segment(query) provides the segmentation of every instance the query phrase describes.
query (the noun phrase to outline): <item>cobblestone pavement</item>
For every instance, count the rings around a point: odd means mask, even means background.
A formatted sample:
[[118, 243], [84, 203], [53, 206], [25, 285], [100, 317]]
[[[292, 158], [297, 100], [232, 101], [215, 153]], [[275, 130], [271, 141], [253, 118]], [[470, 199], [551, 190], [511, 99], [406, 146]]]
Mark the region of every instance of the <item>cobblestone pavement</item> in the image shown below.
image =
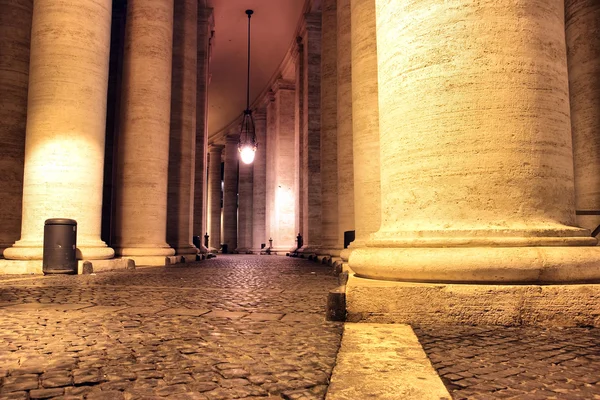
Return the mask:
[[327, 292], [337, 285], [337, 278], [330, 273], [331, 268], [304, 260], [273, 256], [252, 256], [232, 255], [185, 265], [165, 268], [140, 268], [134, 271], [102, 273], [93, 275], [0, 279], [0, 399], [52, 398], [79, 399], [150, 399], [155, 398], [195, 399], [274, 398], [297, 399], [323, 399], [339, 347], [342, 324], [324, 321]]
[[533, 327], [490, 327], [444, 326], [440, 327], [423, 327], [414, 329], [433, 365], [455, 399], [600, 399], [600, 330], [581, 328], [548, 329]]

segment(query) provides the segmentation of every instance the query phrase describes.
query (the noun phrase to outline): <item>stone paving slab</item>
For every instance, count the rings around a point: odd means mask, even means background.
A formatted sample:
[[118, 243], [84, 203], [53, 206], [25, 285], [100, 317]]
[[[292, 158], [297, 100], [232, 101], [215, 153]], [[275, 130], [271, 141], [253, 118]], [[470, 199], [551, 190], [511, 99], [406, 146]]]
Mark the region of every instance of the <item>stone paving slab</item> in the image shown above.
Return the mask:
[[[337, 283], [327, 267], [316, 267], [311, 262], [283, 257], [219, 256], [219, 258], [190, 264], [180, 268], [158, 268], [77, 276], [41, 277], [31, 280], [0, 283], [0, 302], [13, 304], [0, 308], [0, 398], [33, 398], [52, 397], [102, 399], [143, 399], [160, 398], [193, 399], [279, 398], [294, 399], [324, 399], [340, 340], [342, 324], [324, 321], [327, 291]], [[83, 303], [87, 308], [57, 311], [55, 306], [79, 308]], [[293, 318], [294, 313], [311, 318]], [[18, 306], [32, 309], [18, 311]]]
[[559, 328], [480, 326], [423, 326], [414, 329], [432, 363], [455, 399], [600, 399], [600, 330], [596, 328]]
[[387, 400], [451, 400], [450, 395], [429, 361], [411, 328], [407, 325], [390, 324], [346, 323], [342, 342], [326, 399], [331, 400], [378, 399]]

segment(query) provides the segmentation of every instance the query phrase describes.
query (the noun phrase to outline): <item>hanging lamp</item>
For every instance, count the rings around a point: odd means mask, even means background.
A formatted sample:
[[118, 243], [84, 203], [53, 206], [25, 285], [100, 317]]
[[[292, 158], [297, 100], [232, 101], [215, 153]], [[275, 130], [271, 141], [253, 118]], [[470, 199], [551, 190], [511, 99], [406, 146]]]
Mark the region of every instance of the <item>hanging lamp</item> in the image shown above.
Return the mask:
[[249, 106], [249, 90], [250, 68], [250, 20], [254, 10], [246, 10], [245, 12], [248, 17], [248, 40], [247, 73], [247, 85], [246, 108], [244, 111], [238, 146], [242, 162], [246, 164], [251, 164], [254, 159], [258, 144], [256, 139], [254, 121], [253, 122], [252, 112]]

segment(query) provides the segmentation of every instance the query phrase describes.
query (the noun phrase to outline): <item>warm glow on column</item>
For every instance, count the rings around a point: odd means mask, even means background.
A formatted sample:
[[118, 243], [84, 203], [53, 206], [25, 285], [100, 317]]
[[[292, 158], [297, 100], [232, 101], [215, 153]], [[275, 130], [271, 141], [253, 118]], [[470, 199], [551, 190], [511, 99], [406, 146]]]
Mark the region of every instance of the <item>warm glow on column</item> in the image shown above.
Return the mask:
[[254, 161], [256, 148], [251, 145], [247, 144], [245, 145], [239, 149], [241, 157], [242, 162], [246, 164], [250, 164]]

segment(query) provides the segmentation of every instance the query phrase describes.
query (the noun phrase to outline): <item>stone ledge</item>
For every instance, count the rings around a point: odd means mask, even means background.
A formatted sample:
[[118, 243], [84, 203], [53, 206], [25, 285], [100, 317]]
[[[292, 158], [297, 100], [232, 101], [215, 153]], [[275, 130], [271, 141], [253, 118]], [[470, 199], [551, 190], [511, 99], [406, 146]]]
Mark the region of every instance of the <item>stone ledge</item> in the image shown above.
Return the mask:
[[346, 293], [347, 321], [358, 322], [404, 323], [413, 325], [434, 324], [502, 325], [509, 326], [529, 325], [546, 326], [591, 326], [600, 327], [600, 284], [544, 285], [507, 285], [414, 283], [370, 280], [351, 275], [348, 280]]
[[374, 398], [381, 399], [428, 400], [450, 400], [451, 397], [426, 355], [410, 326], [403, 325], [369, 324], [357, 324], [347, 323], [344, 328], [341, 346], [325, 400], [350, 400]]

